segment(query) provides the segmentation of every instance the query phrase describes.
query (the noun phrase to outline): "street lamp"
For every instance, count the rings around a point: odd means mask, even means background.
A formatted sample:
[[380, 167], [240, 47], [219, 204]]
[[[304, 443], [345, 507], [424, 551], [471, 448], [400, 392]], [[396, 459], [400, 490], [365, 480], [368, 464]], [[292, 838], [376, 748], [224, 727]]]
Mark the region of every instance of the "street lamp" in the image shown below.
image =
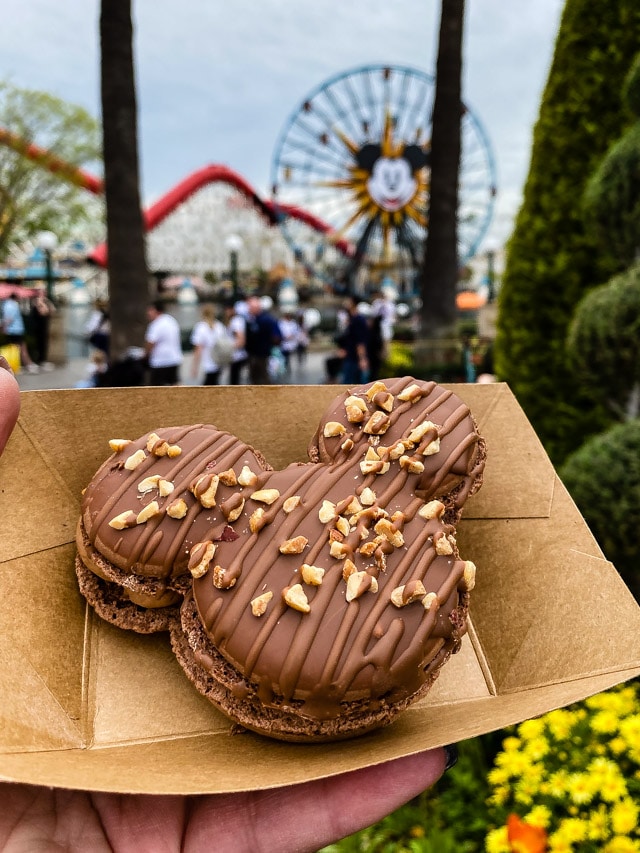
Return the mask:
[[50, 301], [55, 304], [54, 289], [54, 279], [52, 259], [52, 254], [58, 244], [57, 236], [52, 231], [42, 231], [37, 238], [37, 245], [44, 252], [45, 266], [45, 274], [47, 286], [47, 296]]
[[495, 281], [495, 259], [497, 251], [497, 246], [492, 242], [486, 247], [487, 271], [487, 283], [488, 287], [487, 300], [491, 304], [495, 299], [496, 294]]
[[230, 273], [233, 290], [233, 302], [237, 301], [239, 288], [238, 275], [238, 253], [243, 246], [243, 242], [239, 235], [235, 234], [230, 234], [225, 241], [225, 246], [229, 253], [230, 259]]

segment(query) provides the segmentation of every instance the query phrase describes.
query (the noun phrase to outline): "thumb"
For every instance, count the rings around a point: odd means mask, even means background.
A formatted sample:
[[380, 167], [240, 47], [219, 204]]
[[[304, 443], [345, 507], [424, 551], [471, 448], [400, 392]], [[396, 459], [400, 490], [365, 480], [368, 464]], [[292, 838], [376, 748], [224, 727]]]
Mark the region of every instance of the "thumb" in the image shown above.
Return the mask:
[[3, 450], [17, 420], [20, 408], [20, 395], [19, 388], [8, 363], [4, 357], [0, 356], [0, 455]]

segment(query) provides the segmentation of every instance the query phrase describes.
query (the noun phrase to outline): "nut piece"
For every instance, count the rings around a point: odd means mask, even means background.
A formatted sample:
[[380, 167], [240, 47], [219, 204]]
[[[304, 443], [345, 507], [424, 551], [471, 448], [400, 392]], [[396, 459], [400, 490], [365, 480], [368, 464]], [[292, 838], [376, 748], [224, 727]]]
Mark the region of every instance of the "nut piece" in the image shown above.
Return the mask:
[[246, 465], [244, 465], [237, 479], [239, 485], [244, 486], [254, 487], [258, 482], [258, 478], [256, 474]]
[[174, 485], [172, 482], [162, 478], [160, 478], [158, 484], [159, 493], [161, 497], [165, 497], [172, 493], [174, 489]]
[[130, 439], [109, 439], [109, 446], [112, 451], [116, 453], [120, 452], [127, 446], [132, 443]]
[[422, 392], [420, 388], [417, 384], [412, 384], [401, 391], [397, 396], [398, 399], [404, 402], [416, 403], [422, 396]]
[[330, 547], [330, 555], [337, 559], [344, 559], [352, 553], [351, 547], [347, 545], [343, 542], [336, 540], [332, 540]]
[[437, 556], [447, 556], [453, 554], [453, 545], [450, 537], [444, 535], [438, 536], [434, 535], [434, 545]]
[[441, 518], [445, 510], [445, 506], [440, 500], [433, 500], [428, 502], [418, 510], [417, 514], [423, 518], [428, 520], [437, 518]]
[[397, 527], [395, 523], [386, 518], [382, 518], [375, 524], [374, 528], [375, 532], [382, 536], [390, 542], [396, 548], [404, 546], [404, 537], [401, 531]]
[[426, 420], [414, 427], [408, 437], [408, 441], [418, 444], [428, 431], [435, 431], [435, 439], [438, 435], [438, 426], [429, 420]]
[[143, 449], [139, 449], [134, 453], [127, 458], [124, 463], [124, 468], [127, 470], [134, 470], [146, 459], [146, 455]]
[[377, 497], [374, 491], [370, 487], [365, 487], [362, 492], [360, 496], [360, 501], [363, 506], [370, 506], [375, 504]]
[[166, 514], [175, 519], [181, 519], [186, 515], [188, 508], [187, 504], [183, 498], [178, 498], [171, 503], [166, 509]]
[[137, 516], [133, 511], [128, 510], [116, 516], [108, 522], [109, 526], [115, 529], [120, 530], [135, 526], [137, 523]]
[[160, 475], [152, 475], [145, 478], [138, 484], [137, 488], [138, 492], [144, 494], [148, 492], [158, 488], [160, 479]]
[[219, 477], [215, 474], [209, 473], [201, 476], [190, 486], [190, 490], [199, 501], [204, 508], [211, 508], [215, 506], [216, 502], [215, 498], [219, 483]]
[[437, 594], [434, 592], [429, 592], [422, 600], [422, 604], [425, 610], [428, 611], [433, 608], [437, 608], [439, 605]]
[[476, 565], [471, 561], [467, 560], [464, 565], [463, 580], [467, 591], [471, 591], [475, 587], [476, 569]]
[[400, 457], [399, 462], [401, 468], [409, 473], [424, 473], [424, 464], [419, 460], [414, 457], [404, 455]]
[[287, 514], [291, 513], [296, 507], [300, 505], [301, 501], [301, 497], [299, 495], [295, 495], [288, 498], [284, 501], [283, 506], [283, 511]]
[[346, 601], [349, 602], [358, 598], [368, 591], [370, 591], [374, 593], [378, 591], [378, 584], [376, 578], [364, 571], [350, 573], [347, 582]]
[[249, 497], [255, 501], [261, 502], [270, 505], [276, 501], [280, 496], [280, 492], [276, 489], [263, 489], [252, 493]]
[[309, 613], [311, 608], [310, 607], [307, 597], [301, 584], [296, 584], [285, 588], [282, 593], [284, 602], [291, 608], [303, 613]]
[[370, 446], [367, 450], [365, 457], [360, 463], [360, 469], [364, 475], [372, 473], [377, 474], [382, 474], [389, 470], [390, 463], [382, 460], [374, 448]]
[[264, 507], [258, 507], [251, 515], [249, 519], [249, 526], [252, 533], [258, 533], [268, 522]]
[[156, 433], [152, 432], [149, 436], [147, 442], [147, 450], [153, 455], [159, 457], [168, 455], [169, 449], [170, 446], [166, 440], [160, 438]]
[[356, 566], [354, 562], [350, 559], [346, 558], [343, 564], [342, 574], [343, 580], [347, 581], [350, 575], [356, 572]]
[[301, 554], [308, 543], [308, 539], [303, 536], [298, 536], [285, 541], [278, 547], [281, 554]]
[[221, 504], [221, 509], [223, 514], [228, 522], [236, 521], [242, 513], [245, 505], [245, 500], [240, 493], [235, 493], [227, 500]]
[[415, 601], [419, 600], [423, 601], [427, 593], [425, 587], [420, 579], [410, 581], [406, 584], [395, 588], [391, 594], [391, 602], [397, 607], [403, 607]]
[[348, 438], [341, 444], [341, 449], [346, 453], [350, 452], [353, 448], [354, 447], [354, 443], [353, 439], [349, 438]]
[[209, 539], [194, 545], [191, 550], [188, 565], [188, 569], [194, 578], [198, 578], [203, 576], [208, 571], [210, 563], [215, 553], [216, 545]]
[[388, 391], [387, 387], [383, 381], [377, 380], [369, 387], [365, 394], [365, 395], [369, 401], [373, 401], [376, 395], [380, 392], [386, 392]]
[[145, 522], [154, 516], [159, 514], [160, 510], [158, 502], [154, 500], [145, 506], [138, 514], [136, 519], [136, 523], [140, 524]]
[[339, 422], [334, 421], [330, 421], [325, 424], [323, 431], [324, 437], [332, 437], [344, 435], [346, 432], [346, 427]]
[[219, 565], [213, 567], [213, 584], [216, 588], [224, 590], [232, 588], [236, 583], [237, 579], [237, 575], [230, 572]]
[[267, 606], [273, 596], [273, 591], [268, 591], [253, 599], [250, 604], [253, 615], [258, 617], [262, 615], [266, 612]]
[[237, 485], [237, 477], [233, 469], [231, 468], [219, 474], [219, 478], [221, 483], [228, 486], [233, 486]]
[[319, 520], [323, 523], [328, 523], [335, 520], [337, 516], [336, 511], [336, 505], [328, 500], [323, 500], [321, 507], [318, 514]]
[[305, 583], [310, 585], [317, 586], [321, 585], [325, 571], [323, 568], [304, 563], [301, 567], [301, 575]]
[[394, 397], [389, 391], [380, 391], [374, 395], [372, 402], [389, 413], [392, 411], [394, 403]]
[[348, 421], [352, 423], [359, 423], [364, 421], [367, 408], [365, 401], [362, 398], [351, 395], [346, 399], [344, 404]]
[[389, 427], [391, 422], [389, 416], [383, 412], [379, 411], [375, 411], [371, 416], [363, 428], [363, 431], [368, 434], [375, 435], [380, 435], [385, 433]]
[[336, 520], [336, 529], [345, 537], [349, 534], [350, 530], [350, 525], [348, 520], [343, 516], [339, 516]]
[[169, 458], [174, 458], [180, 455], [182, 451], [181, 447], [178, 445], [168, 445], [167, 449], [166, 454]]

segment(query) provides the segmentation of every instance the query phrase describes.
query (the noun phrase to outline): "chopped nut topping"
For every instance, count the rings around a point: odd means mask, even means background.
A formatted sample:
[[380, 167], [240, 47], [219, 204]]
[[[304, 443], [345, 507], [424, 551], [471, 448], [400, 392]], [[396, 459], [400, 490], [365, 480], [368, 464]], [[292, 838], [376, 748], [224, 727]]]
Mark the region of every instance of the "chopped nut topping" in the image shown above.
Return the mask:
[[116, 453], [120, 452], [127, 446], [132, 443], [130, 439], [109, 439], [109, 446], [112, 451]]
[[467, 560], [464, 565], [463, 580], [465, 584], [467, 591], [471, 591], [475, 586], [476, 570], [475, 564], [471, 561]]
[[411, 384], [411, 385], [402, 390], [397, 396], [398, 399], [404, 402], [409, 402], [413, 403], [418, 401], [422, 396], [422, 392], [420, 388], [417, 384]]
[[420, 579], [409, 581], [406, 585], [402, 585], [394, 589], [391, 594], [391, 602], [397, 607], [403, 607], [418, 600], [422, 601], [426, 594], [426, 589]]
[[186, 515], [188, 508], [187, 504], [183, 498], [178, 498], [171, 503], [166, 509], [166, 514], [175, 519], [181, 519]]
[[285, 554], [301, 554], [308, 543], [308, 539], [303, 536], [298, 536], [287, 540], [280, 545], [279, 548], [280, 553]]
[[349, 438], [342, 443], [341, 448], [345, 453], [346, 453], [350, 452], [353, 448], [354, 447], [354, 443], [353, 439]]
[[208, 473], [201, 476], [192, 484], [190, 488], [192, 492], [204, 508], [213, 508], [217, 504], [215, 499], [219, 483], [219, 478], [217, 474]]
[[353, 406], [358, 409], [362, 412], [367, 412], [367, 407], [365, 401], [360, 397], [353, 395], [348, 396], [344, 402], [345, 407]]
[[166, 454], [169, 458], [174, 458], [180, 455], [182, 451], [181, 447], [178, 445], [168, 445], [167, 449]]
[[335, 541], [339, 541], [340, 542], [344, 541], [345, 535], [335, 528], [334, 528], [329, 531], [329, 542]]
[[363, 506], [370, 506], [375, 504], [377, 497], [375, 493], [371, 488], [365, 487], [362, 492], [360, 496], [360, 500]]
[[393, 522], [387, 518], [383, 518], [378, 521], [374, 527], [375, 532], [387, 539], [394, 547], [402, 547], [404, 544], [404, 537], [400, 529], [398, 529], [397, 522]]
[[375, 435], [380, 435], [385, 433], [389, 427], [391, 422], [389, 416], [383, 412], [377, 411], [372, 414], [367, 422], [363, 427], [363, 431], [368, 434]]
[[239, 485], [244, 486], [254, 487], [258, 482], [258, 478], [256, 474], [246, 465], [244, 465], [237, 479]]
[[443, 535], [441, 536], [434, 536], [434, 545], [436, 553], [440, 556], [445, 556], [453, 554], [453, 546], [449, 536]]
[[433, 608], [439, 606], [438, 598], [436, 592], [430, 592], [422, 599], [422, 603], [425, 610], [428, 611]]
[[381, 392], [386, 392], [388, 391], [387, 387], [383, 381], [377, 380], [366, 391], [365, 395], [369, 401], [373, 401], [376, 395]]
[[235, 486], [238, 482], [237, 477], [233, 469], [230, 468], [225, 471], [219, 474], [219, 478], [221, 483], [228, 486]]
[[343, 516], [339, 516], [336, 520], [336, 526], [337, 530], [345, 536], [349, 534], [350, 530], [350, 526], [348, 520]]
[[432, 500], [427, 503], [418, 510], [418, 515], [427, 520], [443, 517], [442, 516], [445, 510], [445, 506], [440, 500]]
[[372, 402], [389, 413], [392, 411], [394, 403], [394, 396], [389, 392], [381, 391], [374, 395]]
[[213, 567], [213, 584], [216, 588], [224, 590], [232, 588], [237, 583], [237, 576], [219, 565]]
[[273, 592], [268, 591], [253, 599], [250, 603], [251, 609], [254, 616], [258, 617], [262, 615], [266, 612], [267, 606], [273, 596]]
[[294, 584], [293, 586], [287, 587], [283, 590], [283, 600], [291, 608], [303, 613], [309, 613], [311, 608], [310, 607], [307, 597], [301, 584]]
[[283, 506], [283, 511], [288, 514], [292, 512], [295, 508], [299, 506], [301, 502], [301, 498], [299, 495], [295, 495], [288, 498], [284, 501]]
[[440, 448], [440, 438], [438, 437], [427, 445], [423, 450], [422, 453], [424, 456], [428, 456], [433, 455], [439, 452]]
[[148, 437], [146, 446], [148, 451], [151, 453], [153, 452], [153, 448], [157, 443], [162, 441], [159, 436], [155, 432], [151, 432]]
[[342, 576], [345, 581], [346, 582], [351, 574], [357, 571], [355, 563], [351, 559], [347, 558], [343, 563]]
[[378, 583], [376, 578], [364, 571], [358, 571], [350, 574], [347, 580], [346, 600], [349, 602], [358, 598], [363, 595], [369, 590], [374, 593], [378, 591]]
[[144, 494], [155, 489], [159, 487], [160, 475], [152, 475], [145, 478], [138, 484], [137, 489], [140, 493]]
[[413, 428], [408, 437], [408, 440], [416, 444], [420, 442], [427, 432], [431, 431], [435, 431], [437, 438], [438, 432], [438, 426], [429, 420], [426, 420]]
[[221, 510], [227, 521], [232, 522], [237, 520], [242, 513], [245, 503], [245, 499], [238, 493], [236, 493], [223, 503], [221, 505]]
[[147, 442], [147, 450], [153, 455], [159, 457], [168, 455], [170, 446], [166, 440], [160, 438], [156, 433], [152, 432], [149, 436]]
[[158, 484], [159, 493], [161, 497], [166, 497], [173, 492], [174, 488], [174, 484], [166, 479], [160, 478]]
[[382, 474], [389, 470], [390, 463], [382, 460], [374, 448], [370, 446], [367, 450], [365, 457], [360, 463], [360, 468], [363, 474], [368, 474], [372, 473], [377, 474]]
[[350, 547], [343, 542], [335, 540], [332, 540], [330, 547], [330, 552], [331, 556], [337, 559], [343, 559], [347, 557], [353, 551]]
[[362, 544], [359, 549], [359, 553], [366, 557], [372, 557], [379, 543], [374, 539]]
[[146, 455], [143, 449], [139, 449], [134, 453], [127, 458], [124, 463], [124, 468], [127, 470], [134, 470], [146, 459]]
[[267, 520], [265, 516], [265, 509], [259, 506], [251, 515], [249, 519], [249, 526], [252, 533], [257, 533], [267, 524]]
[[424, 473], [424, 464], [419, 460], [414, 457], [404, 455], [400, 457], [399, 462], [401, 468], [409, 473]]
[[318, 516], [321, 523], [328, 523], [336, 519], [336, 505], [327, 500], [323, 500]]
[[140, 524], [145, 522], [151, 518], [159, 514], [160, 510], [158, 502], [154, 500], [145, 506], [138, 514], [136, 519], [136, 523]]
[[325, 571], [323, 568], [304, 563], [301, 567], [301, 574], [304, 582], [310, 585], [317, 586], [321, 585]]
[[344, 435], [346, 432], [346, 427], [342, 423], [335, 421], [330, 421], [325, 424], [323, 431], [324, 437], [332, 437]]
[[251, 499], [269, 505], [273, 504], [280, 496], [280, 492], [276, 489], [265, 489], [254, 492], [250, 495]]
[[362, 511], [362, 506], [359, 501], [355, 496], [349, 496], [349, 498], [336, 504], [336, 510], [339, 515], [356, 513]]
[[208, 571], [210, 563], [215, 553], [216, 545], [210, 540], [205, 540], [194, 545], [191, 550], [188, 564], [188, 568], [191, 574], [195, 579], [203, 576]]
[[389, 449], [389, 454], [390, 458], [394, 460], [398, 459], [404, 455], [408, 449], [412, 449], [413, 445], [408, 442], [404, 443], [399, 441], [392, 445]]
[[360, 408], [356, 406], [351, 405], [346, 407], [346, 411], [347, 419], [350, 423], [359, 423], [365, 420], [365, 414]]
[[116, 516], [108, 522], [109, 526], [115, 529], [120, 530], [135, 526], [137, 523], [137, 516], [133, 511], [128, 510]]

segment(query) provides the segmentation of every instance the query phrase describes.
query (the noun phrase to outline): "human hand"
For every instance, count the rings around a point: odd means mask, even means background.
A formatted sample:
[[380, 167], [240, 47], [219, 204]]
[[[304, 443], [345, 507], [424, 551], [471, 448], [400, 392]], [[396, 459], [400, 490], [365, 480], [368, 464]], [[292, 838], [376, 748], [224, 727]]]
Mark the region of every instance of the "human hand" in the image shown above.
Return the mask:
[[19, 387], [8, 363], [4, 357], [0, 356], [0, 455], [3, 450], [17, 420], [20, 408], [20, 396]]
[[56, 789], [18, 784], [1, 784], [2, 806], [0, 813], [0, 848], [6, 853], [28, 850], [32, 853], [48, 851], [105, 851], [147, 853], [200, 853], [205, 850], [220, 853], [288, 853], [309, 853], [374, 823], [432, 785], [443, 773], [447, 759], [445, 749], [436, 749], [333, 777], [276, 789], [228, 794], [183, 797], [178, 796], [125, 795]]
[[[216, 853], [256, 853], [277, 850], [281, 853], [308, 853], [376, 822], [436, 782], [451, 762], [451, 753], [436, 749], [325, 779], [274, 789], [220, 795], [176, 796], [126, 795], [61, 789], [22, 784], [0, 783], [0, 849], [5, 853], [28, 850], [33, 853], [55, 850], [82, 853], [87, 850], [146, 853], [198, 853], [215, 849]], [[19, 388], [4, 359], [0, 359], [0, 405], [0, 449], [1, 453], [17, 420], [20, 406]]]

